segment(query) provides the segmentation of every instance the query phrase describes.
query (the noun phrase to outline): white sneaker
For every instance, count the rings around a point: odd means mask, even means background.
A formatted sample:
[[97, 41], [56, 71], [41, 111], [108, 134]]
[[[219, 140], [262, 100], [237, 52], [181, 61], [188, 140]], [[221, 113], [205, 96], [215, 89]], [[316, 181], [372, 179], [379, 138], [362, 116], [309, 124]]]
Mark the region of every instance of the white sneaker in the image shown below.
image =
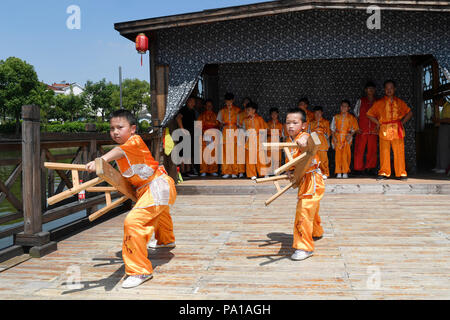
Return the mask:
[[152, 278], [153, 277], [151, 273], [150, 275], [135, 275], [129, 276], [124, 280], [122, 284], [122, 288], [132, 288], [138, 286], [144, 282]]
[[342, 176], [342, 178], [347, 179], [348, 178], [348, 174], [346, 173], [345, 172]]
[[204, 173], [203, 173], [199, 176], [204, 177], [208, 174]]
[[166, 244], [157, 244], [157, 240], [153, 240], [149, 242], [147, 247], [150, 248], [154, 249], [159, 248], [172, 248], [176, 247], [176, 243], [174, 242]]
[[211, 174], [212, 176], [217, 177], [219, 175], [215, 172]]
[[342, 174], [340, 173], [338, 173], [337, 176], [338, 179], [341, 179], [342, 178]]
[[292, 260], [294, 260], [298, 261], [303, 260], [313, 255], [313, 251], [310, 252], [302, 250], [296, 250], [292, 256], [291, 257]]
[[328, 177], [326, 175], [322, 175], [323, 179], [326, 180], [327, 180]]
[[232, 178], [237, 178], [238, 176], [234, 174], [233, 173]]
[[256, 180], [258, 178], [256, 176], [252, 176], [251, 178], [252, 180]]
[[230, 175], [228, 174], [226, 174], [221, 177], [225, 179], [226, 179], [230, 177]]
[[239, 173], [239, 178], [243, 178], [244, 177], [244, 173]]

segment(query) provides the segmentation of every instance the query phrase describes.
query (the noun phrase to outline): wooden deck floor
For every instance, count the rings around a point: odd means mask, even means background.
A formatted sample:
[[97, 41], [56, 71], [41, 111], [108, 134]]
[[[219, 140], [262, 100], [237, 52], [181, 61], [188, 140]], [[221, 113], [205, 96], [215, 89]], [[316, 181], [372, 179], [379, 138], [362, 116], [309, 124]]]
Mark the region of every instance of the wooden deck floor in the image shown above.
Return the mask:
[[[172, 210], [177, 241], [176, 249], [149, 250], [149, 256], [155, 267], [154, 278], [136, 289], [122, 289], [120, 285], [125, 272], [121, 256], [122, 227], [125, 213], [58, 243], [58, 250], [40, 259], [31, 259], [0, 273], [0, 299], [265, 299], [421, 299], [425, 298], [450, 299], [450, 197], [446, 195], [326, 195], [322, 202], [321, 213], [325, 234], [316, 244], [315, 256], [300, 262], [290, 260], [295, 203], [295, 195], [288, 194], [267, 207], [263, 206], [267, 195], [229, 196], [179, 196]], [[78, 269], [81, 283], [79, 288], [69, 286], [76, 277]]]

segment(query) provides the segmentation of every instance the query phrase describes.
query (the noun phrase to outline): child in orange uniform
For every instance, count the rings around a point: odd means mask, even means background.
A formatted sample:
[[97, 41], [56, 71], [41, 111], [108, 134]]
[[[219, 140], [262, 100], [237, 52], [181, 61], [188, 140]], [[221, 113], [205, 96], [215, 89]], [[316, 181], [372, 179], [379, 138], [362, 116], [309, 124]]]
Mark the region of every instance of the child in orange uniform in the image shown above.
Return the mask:
[[348, 173], [350, 172], [351, 154], [351, 147], [353, 135], [359, 130], [358, 123], [355, 117], [349, 113], [350, 103], [348, 100], [343, 100], [340, 107], [341, 113], [334, 116], [331, 125], [331, 130], [333, 135], [332, 142], [333, 147], [335, 150], [335, 173], [337, 174], [337, 178], [348, 178]]
[[[268, 142], [279, 142], [284, 141], [285, 133], [284, 126], [279, 120], [279, 112], [278, 108], [271, 108], [269, 111], [270, 119], [267, 123], [268, 129], [267, 134], [267, 138]], [[272, 154], [271, 150], [267, 151], [268, 156], [271, 160], [271, 164], [270, 173], [273, 173], [274, 170], [279, 167], [282, 160], [282, 153], [281, 148], [278, 152], [278, 159], [276, 159], [276, 153]]]
[[240, 112], [240, 108], [234, 105], [234, 94], [230, 93], [226, 93], [224, 97], [225, 105], [219, 112], [217, 118], [221, 125], [222, 129], [222, 174], [222, 178], [230, 178], [230, 174], [232, 178], [237, 178], [239, 173], [238, 158], [238, 146], [237, 142], [238, 116]]
[[[202, 155], [205, 156], [205, 152], [206, 147], [214, 144], [212, 140], [211, 136], [205, 135], [205, 131], [212, 129], [216, 129], [219, 127], [219, 123], [217, 120], [217, 114], [213, 110], [213, 103], [211, 99], [207, 99], [205, 103], [206, 110], [202, 113], [200, 115], [197, 120], [202, 122], [202, 131], [203, 135], [202, 144]], [[205, 175], [210, 174], [214, 176], [218, 176], [218, 162], [211, 163], [211, 159], [203, 159], [200, 165], [200, 172], [202, 177], [207, 176]], [[211, 157], [215, 158], [215, 152], [213, 149], [211, 152]]]
[[[136, 188], [137, 202], [124, 221], [124, 233], [122, 255], [125, 266], [125, 271], [128, 276], [121, 286], [125, 288], [131, 288], [139, 285], [145, 281], [151, 279], [153, 270], [151, 262], [147, 257], [147, 245], [153, 233], [155, 233], [156, 243], [149, 245], [153, 247], [175, 247], [175, 239], [173, 231], [173, 225], [169, 210], [169, 205], [175, 203], [176, 193], [174, 181], [167, 174], [164, 168], [152, 156], [145, 143], [140, 136], [135, 134], [136, 128], [136, 120], [128, 110], [117, 110], [112, 115], [110, 122], [110, 134], [112, 139], [121, 145], [112, 149], [101, 157], [108, 162], [116, 160], [119, 169], [122, 175]], [[90, 172], [95, 172], [95, 160], [86, 164], [86, 169]]]
[[[325, 191], [324, 181], [319, 166], [319, 158], [317, 154], [313, 159], [298, 187], [298, 200], [294, 225], [293, 248], [296, 250], [290, 258], [294, 260], [303, 260], [313, 255], [314, 247], [314, 240], [320, 239], [323, 234], [323, 229], [321, 225], [321, 220], [319, 215], [320, 203]], [[300, 156], [302, 152], [302, 148], [306, 148], [309, 135], [306, 131], [306, 114], [303, 110], [297, 109], [290, 109], [287, 114], [286, 123], [288, 134], [287, 142], [295, 142], [300, 147], [296, 148], [290, 148], [290, 152], [294, 158]], [[288, 175], [291, 179], [294, 171], [288, 171]]]
[[[242, 102], [242, 109], [238, 116], [238, 128], [243, 129], [243, 122], [247, 116], [246, 108], [251, 101], [250, 97], [245, 97]], [[238, 161], [238, 166], [239, 178], [242, 178], [246, 172], [246, 170], [245, 157], [244, 157], [243, 161]], [[241, 141], [238, 137], [238, 148], [239, 146], [239, 142]]]
[[320, 164], [319, 166], [322, 172], [324, 179], [326, 179], [330, 175], [329, 170], [328, 157], [327, 153], [329, 148], [329, 138], [331, 135], [330, 125], [328, 120], [327, 120], [322, 117], [323, 113], [323, 109], [320, 105], [313, 108], [314, 112], [314, 121], [309, 122], [308, 129], [308, 133], [315, 132], [317, 133], [321, 142], [321, 145], [319, 149], [318, 154], [320, 160]]
[[263, 151], [260, 146], [260, 130], [267, 130], [267, 125], [261, 116], [257, 114], [258, 104], [252, 102], [247, 105], [247, 116], [243, 123], [243, 127], [247, 134], [248, 138], [245, 146], [246, 152], [246, 174], [248, 178], [255, 179], [257, 178], [257, 174], [260, 176], [267, 176], [267, 165], [268, 159], [265, 158]]

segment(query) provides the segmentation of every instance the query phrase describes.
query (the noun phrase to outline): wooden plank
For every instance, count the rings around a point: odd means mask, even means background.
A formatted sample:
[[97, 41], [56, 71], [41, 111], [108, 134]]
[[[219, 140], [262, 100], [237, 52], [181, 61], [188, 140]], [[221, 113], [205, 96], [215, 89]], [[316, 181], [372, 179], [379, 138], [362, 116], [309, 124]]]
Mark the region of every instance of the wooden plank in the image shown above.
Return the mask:
[[4, 224], [5, 223], [23, 218], [23, 213], [21, 212], [17, 212], [15, 213], [11, 213], [0, 217], [0, 225]]
[[274, 181], [274, 184], [278, 192], [282, 191], [278, 181]]
[[83, 171], [87, 171], [86, 166], [83, 164], [72, 164], [53, 162], [45, 162], [44, 165], [47, 169], [60, 170], [72, 170]]
[[261, 183], [273, 181], [284, 180], [289, 179], [287, 175], [282, 175], [278, 176], [274, 176], [265, 178], [261, 178], [255, 179], [256, 184], [257, 183]]
[[[43, 223], [46, 223], [67, 216], [71, 214], [76, 213], [91, 207], [97, 205], [101, 204], [105, 202], [105, 195], [99, 195], [86, 199], [86, 201], [81, 203], [77, 201], [72, 202], [59, 207], [48, 210], [43, 214]], [[116, 198], [121, 194], [117, 193], [113, 193], [110, 198]]]
[[73, 186], [75, 187], [79, 186], [80, 181], [79, 179], [78, 170], [73, 170], [73, 169], [71, 170], [72, 182]]
[[122, 203], [129, 199], [127, 196], [124, 196], [120, 198], [112, 203], [109, 204], [101, 209], [90, 215], [89, 216], [89, 221], [93, 221], [101, 216], [105, 214], [114, 208], [118, 206]]
[[311, 162], [316, 154], [321, 144], [321, 142], [316, 132], [312, 132], [307, 142], [307, 146], [303, 154], [307, 154], [303, 162], [298, 163], [295, 167], [294, 173], [293, 174], [295, 178], [295, 181], [292, 187], [296, 188], [299, 184], [305, 173], [310, 167]]
[[262, 144], [265, 149], [278, 148], [293, 147], [297, 147], [299, 146], [295, 143], [289, 142], [264, 142]]
[[96, 158], [95, 160], [96, 168], [96, 172], [97, 176], [103, 179], [120, 192], [124, 195], [136, 202], [137, 200], [135, 191], [129, 182], [116, 170], [108, 163], [101, 158]]
[[279, 174], [284, 172], [288, 170], [292, 167], [296, 165], [301, 162], [305, 162], [304, 161], [307, 156], [307, 154], [306, 153], [302, 153], [302, 154], [289, 162], [283, 165], [274, 171], [275, 175], [279, 175]]
[[267, 200], [265, 201], [265, 205], [267, 206], [275, 200], [286, 192], [292, 187], [294, 183], [292, 182], [290, 182], [290, 183], [283, 188], [284, 189], [279, 190], [276, 194], [272, 196]]
[[108, 206], [109, 205], [112, 203], [111, 197], [111, 193], [109, 192], [105, 192], [106, 205]]
[[78, 193], [83, 190], [96, 185], [104, 181], [104, 179], [100, 177], [97, 177], [93, 179], [81, 184], [76, 187], [69, 188], [69, 189], [53, 196], [47, 199], [48, 204], [51, 205], [56, 203], [69, 197]]
[[289, 149], [290, 148], [284, 147], [283, 149], [288, 160], [288, 162], [292, 161], [293, 159], [292, 155]]
[[99, 187], [91, 187], [86, 189], [87, 192], [113, 192], [118, 190], [114, 187], [106, 186], [101, 186]]
[[[44, 162], [44, 166], [48, 169], [54, 169], [61, 178], [64, 181], [68, 188], [70, 188], [74, 185], [72, 185], [72, 181], [68, 178], [66, 174], [62, 169], [67, 168], [63, 165], [65, 164], [60, 164], [59, 169], [58, 167], [54, 167], [59, 163], [55, 162]], [[55, 161], [54, 157], [53, 156], [48, 149], [45, 149], [45, 153], [47, 157], [47, 159], [51, 161]], [[47, 167], [48, 164], [51, 167]], [[53, 164], [53, 168], [52, 166]]]

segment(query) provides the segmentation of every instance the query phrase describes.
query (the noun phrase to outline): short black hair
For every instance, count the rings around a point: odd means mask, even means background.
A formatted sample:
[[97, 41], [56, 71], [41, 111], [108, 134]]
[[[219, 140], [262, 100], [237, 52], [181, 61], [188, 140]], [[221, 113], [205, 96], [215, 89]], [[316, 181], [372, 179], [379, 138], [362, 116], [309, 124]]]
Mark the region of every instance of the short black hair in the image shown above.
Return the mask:
[[110, 117], [110, 122], [112, 118], [124, 118], [129, 122], [130, 126], [132, 125], [136, 125], [137, 123], [136, 119], [131, 112], [125, 109], [120, 109], [113, 112]]
[[227, 92], [224, 96], [224, 100], [234, 100], [234, 94], [230, 92]]
[[316, 111], [322, 111], [323, 113], [323, 107], [321, 106], [315, 106], [313, 109], [314, 113]]
[[246, 107], [247, 108], [251, 108], [255, 110], [256, 112], [258, 109], [258, 104], [254, 102], [250, 102]]
[[269, 114], [272, 114], [272, 112], [276, 112], [279, 113], [279, 109], [275, 107], [272, 107], [271, 109], [270, 107]]
[[242, 99], [242, 103], [244, 100], [248, 100], [250, 102], [248, 103], [252, 102], [252, 99], [249, 97], [245, 97]]
[[345, 99], [344, 98], [341, 102], [341, 106], [343, 103], [347, 103], [350, 108], [351, 104], [349, 100]]
[[289, 109], [286, 115], [286, 118], [288, 114], [296, 113], [301, 115], [302, 119], [302, 122], [306, 122], [306, 113], [302, 110], [298, 108], [293, 108]]
[[307, 97], [305, 96], [306, 97], [301, 97], [303, 98], [299, 99], [298, 104], [300, 104], [302, 102], [307, 103], [305, 104], [309, 105], [309, 101]]
[[370, 87], [376, 88], [376, 84], [374, 82], [370, 81], [369, 81], [367, 82], [366, 83], [364, 89], [366, 89]]
[[396, 86], [396, 84], [394, 80], [389, 79], [385, 81], [383, 87], [387, 86], [386, 85], [386, 84], [391, 83], [392, 83], [395, 88]]

